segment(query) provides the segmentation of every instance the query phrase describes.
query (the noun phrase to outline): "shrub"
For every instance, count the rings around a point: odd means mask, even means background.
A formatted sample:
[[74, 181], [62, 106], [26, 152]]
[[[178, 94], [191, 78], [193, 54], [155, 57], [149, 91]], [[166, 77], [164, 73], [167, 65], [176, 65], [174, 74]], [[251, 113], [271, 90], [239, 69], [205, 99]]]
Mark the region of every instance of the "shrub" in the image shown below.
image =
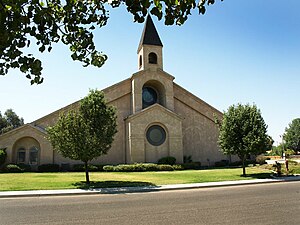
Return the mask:
[[[74, 165], [73, 166], [72, 171], [77, 172], [83, 172], [85, 171], [84, 164], [76, 164]], [[90, 172], [94, 172], [99, 171], [98, 166], [92, 165], [88, 165], [88, 169]]]
[[31, 172], [31, 166], [27, 164], [25, 164], [21, 163], [16, 165], [24, 172]]
[[157, 164], [159, 171], [173, 171], [174, 169], [171, 165], [165, 164], [159, 164], [158, 166]]
[[183, 161], [185, 163], [192, 163], [192, 156], [190, 155], [188, 156], [184, 156]]
[[255, 159], [256, 163], [257, 163], [261, 165], [265, 164], [266, 162], [264, 161], [268, 158], [270, 157], [268, 157], [263, 155], [259, 155], [256, 157], [256, 161]]
[[4, 150], [6, 149], [0, 149], [0, 169], [5, 162], [7, 155], [6, 151]]
[[41, 172], [59, 172], [60, 168], [58, 164], [43, 164], [38, 166], [38, 171]]
[[153, 163], [144, 163], [143, 166], [145, 167], [146, 171], [158, 171], [158, 165]]
[[114, 170], [114, 166], [110, 165], [107, 165], [103, 167], [103, 170], [107, 172], [113, 172]]
[[174, 170], [173, 166], [164, 164], [156, 165], [158, 164], [146, 163], [138, 163], [134, 164], [121, 164], [116, 166], [108, 165], [103, 167], [103, 170], [107, 172], [135, 172], [154, 171], [172, 171]]
[[229, 163], [229, 166], [234, 167], [242, 166], [242, 161], [236, 161]]
[[104, 171], [103, 168], [105, 165], [101, 164], [97, 164], [99, 165], [95, 165], [93, 166], [97, 167], [97, 171]]
[[179, 164], [174, 165], [172, 166], [174, 170], [183, 170], [186, 169], [182, 166], [184, 165]]
[[139, 172], [146, 171], [146, 166], [145, 168], [144, 164], [120, 164], [122, 165], [118, 165], [114, 167], [114, 171], [119, 172]]
[[181, 164], [182, 166], [185, 170], [196, 169], [201, 169], [201, 162], [192, 162], [188, 163], [185, 163]]
[[4, 171], [10, 173], [22, 173], [23, 171], [18, 165], [14, 164], [9, 164], [5, 166]]
[[215, 167], [224, 167], [229, 165], [229, 160], [223, 160], [215, 162]]
[[171, 156], [166, 156], [168, 157], [164, 157], [158, 160], [158, 164], [162, 164], [173, 165], [176, 163], [176, 158]]

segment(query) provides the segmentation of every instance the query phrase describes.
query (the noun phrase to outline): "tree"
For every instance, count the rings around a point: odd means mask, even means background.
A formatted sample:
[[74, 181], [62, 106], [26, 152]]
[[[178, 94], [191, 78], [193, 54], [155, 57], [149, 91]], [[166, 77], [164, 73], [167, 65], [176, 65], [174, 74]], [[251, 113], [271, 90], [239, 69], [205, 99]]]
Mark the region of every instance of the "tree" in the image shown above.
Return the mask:
[[7, 149], [0, 149], [0, 170], [4, 164], [6, 160], [7, 155], [6, 150]]
[[72, 59], [80, 61], [86, 66], [90, 65], [101, 67], [107, 59], [106, 55], [96, 50], [93, 38], [93, 31], [97, 28], [105, 26], [109, 17], [109, 13], [107, 9], [108, 5], [112, 7], [118, 7], [122, 4], [126, 5], [127, 9], [134, 17], [134, 21], [139, 23], [143, 22], [148, 11], [160, 19], [164, 16], [166, 25], [171, 25], [175, 22], [180, 25], [184, 23], [190, 14], [192, 9], [198, 8], [200, 14], [205, 14], [205, 5], [214, 4], [215, 0], [199, 0], [197, 4], [195, 0], [188, 1], [146, 0], [142, 1], [126, 0], [69, 0], [65, 1], [57, 0], [0, 0], [0, 75], [6, 75], [10, 69], [17, 68], [31, 81], [31, 84], [39, 84], [43, 82], [41, 74], [43, 68], [40, 60], [31, 54], [24, 54], [24, 48], [32, 47], [37, 48], [40, 52], [51, 51], [53, 43], [61, 42], [70, 48]]
[[0, 114], [0, 134], [5, 133], [20, 126], [24, 125], [24, 120], [23, 118], [18, 116], [12, 109], [7, 109], [4, 114], [4, 116], [1, 115], [1, 111]]
[[262, 153], [266, 151], [270, 146], [270, 139], [267, 133], [267, 126], [262, 118], [260, 110], [254, 105], [246, 105], [239, 104], [230, 106], [227, 112], [224, 112], [223, 119], [220, 125], [220, 131], [218, 143], [223, 153], [228, 155], [232, 154], [236, 154], [242, 160], [243, 170], [243, 176], [246, 176], [245, 163], [246, 159], [248, 155], [252, 154], [257, 155]]
[[285, 134], [284, 134], [283, 138], [286, 144], [286, 148], [294, 150], [295, 152], [299, 152], [300, 150], [300, 118], [296, 118], [291, 122], [285, 130]]
[[80, 105], [78, 110], [72, 110], [65, 114], [61, 115], [55, 125], [47, 129], [49, 139], [55, 150], [56, 150], [64, 156], [74, 160], [80, 160], [84, 162], [86, 175], [86, 183], [89, 184], [88, 162], [108, 152], [114, 139], [114, 135], [117, 133], [116, 124], [116, 115], [115, 110], [112, 106], [108, 106], [101, 91], [95, 90], [91, 90], [88, 95], [80, 101]]

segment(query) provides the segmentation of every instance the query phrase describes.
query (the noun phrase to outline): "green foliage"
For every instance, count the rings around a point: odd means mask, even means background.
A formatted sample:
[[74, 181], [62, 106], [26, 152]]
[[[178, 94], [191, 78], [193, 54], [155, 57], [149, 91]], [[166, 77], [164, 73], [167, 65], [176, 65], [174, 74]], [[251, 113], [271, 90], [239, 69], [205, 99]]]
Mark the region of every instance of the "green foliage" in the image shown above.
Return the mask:
[[133, 164], [122, 164], [114, 166], [112, 165], [108, 165], [103, 167], [103, 170], [107, 172], [137, 172], [156, 171], [172, 171], [176, 169], [176, 170], [180, 170], [183, 168], [179, 166], [181, 165], [173, 165], [175, 166], [161, 164], [145, 163], [137, 163]]
[[[180, 164], [184, 170], [188, 170], [192, 169], [196, 170], [201, 169], [201, 162], [189, 162], [181, 164]], [[173, 167], [176, 166], [175, 164]], [[174, 169], [176, 169], [175, 167]]]
[[60, 166], [57, 164], [43, 164], [38, 166], [38, 171], [41, 172], [59, 172], [60, 170]]
[[162, 164], [158, 164], [160, 165], [156, 165], [158, 166], [158, 170], [161, 171], [173, 171], [174, 169], [172, 165]]
[[190, 163], [194, 160], [192, 160], [192, 156], [190, 155], [188, 156], [184, 156], [183, 161], [185, 163]]
[[224, 167], [229, 165], [229, 160], [222, 160], [220, 161], [216, 161], [215, 163], [215, 167]]
[[61, 42], [69, 47], [72, 59], [82, 62], [84, 66], [92, 65], [100, 68], [107, 60], [107, 56], [96, 50], [93, 38], [93, 33], [96, 28], [100, 28], [106, 25], [109, 15], [107, 8], [109, 5], [113, 7], [118, 7], [122, 4], [126, 5], [127, 9], [134, 17], [134, 21], [142, 23], [149, 12], [161, 20], [164, 15], [166, 25], [171, 25], [175, 23], [179, 25], [183, 24], [191, 13], [192, 9], [198, 8], [200, 14], [204, 14], [206, 5], [214, 4], [215, 0], [183, 1], [175, 1], [159, 0], [151, 1], [147, 0], [143, 1], [129, 1], [125, 0], [105, 1], [88, 0], [74, 1], [49, 0], [45, 1], [35, 0], [1, 0], [0, 9], [0, 75], [6, 75], [10, 69], [16, 68], [26, 75], [32, 84], [39, 84], [43, 82], [42, 74], [42, 62], [37, 58], [31, 54], [26, 54], [26, 48], [32, 47], [37, 49], [42, 53], [46, 51], [51, 52], [53, 44]]
[[7, 164], [4, 168], [4, 172], [11, 173], [20, 173], [24, 172], [18, 165], [14, 164]]
[[174, 165], [176, 162], [176, 158], [171, 156], [166, 156], [168, 157], [164, 157], [158, 160], [158, 164], [163, 164]]
[[31, 172], [31, 166], [27, 164], [19, 163], [21, 164], [16, 164], [19, 166], [23, 172]]
[[286, 148], [293, 150], [296, 152], [300, 151], [300, 118], [297, 118], [293, 120], [285, 130], [285, 133], [283, 137], [285, 141], [285, 144]]
[[258, 155], [256, 158], [256, 162], [261, 165], [266, 164], [266, 162], [265, 161], [270, 159], [271, 158], [267, 156], [260, 154], [262, 155]]
[[281, 144], [277, 146], [273, 146], [271, 151], [268, 153], [266, 154], [269, 156], [281, 156], [283, 155], [284, 147], [282, 143]]
[[[76, 111], [74, 110], [60, 116], [57, 122], [54, 126], [48, 128], [47, 131], [49, 136], [48, 137], [55, 150], [56, 150], [65, 157], [75, 160], [81, 160], [87, 167], [87, 163], [93, 159], [107, 153], [110, 148], [117, 130], [115, 109], [111, 106], [108, 106], [104, 98], [104, 94], [100, 91], [94, 90], [90, 90], [90, 93], [80, 101], [80, 108]], [[88, 171], [86, 169], [86, 176], [87, 182], [89, 182]]]
[[[72, 171], [77, 172], [85, 172], [85, 168], [84, 164], [75, 164], [74, 166], [73, 164]], [[103, 166], [93, 165], [88, 165], [88, 170], [92, 172], [101, 171], [103, 171]]]
[[24, 125], [24, 121], [22, 117], [20, 117], [11, 109], [7, 109], [4, 114], [4, 116], [3, 117], [0, 111], [0, 134], [6, 133], [7, 132], [20, 126]]
[[247, 105], [238, 104], [230, 106], [227, 112], [224, 112], [223, 119], [220, 129], [219, 141], [218, 142], [222, 152], [228, 155], [232, 155], [237, 154], [243, 163], [243, 175], [245, 175], [245, 166], [244, 164], [247, 156], [252, 154], [253, 155], [257, 155], [267, 151], [270, 146], [270, 136], [267, 135], [267, 126], [262, 118], [260, 110], [254, 105], [245, 104]]
[[0, 168], [1, 168], [3, 164], [4, 164], [6, 160], [7, 154], [5, 149], [0, 149]]

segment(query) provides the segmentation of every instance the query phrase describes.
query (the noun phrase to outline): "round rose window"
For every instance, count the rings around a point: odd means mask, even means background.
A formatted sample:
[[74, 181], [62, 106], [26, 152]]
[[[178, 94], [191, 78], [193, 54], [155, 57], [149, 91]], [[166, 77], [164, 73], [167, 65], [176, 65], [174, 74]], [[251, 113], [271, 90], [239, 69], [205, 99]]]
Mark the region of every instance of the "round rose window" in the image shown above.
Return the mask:
[[166, 138], [166, 133], [164, 129], [161, 126], [157, 125], [152, 125], [147, 131], [146, 136], [149, 143], [155, 146], [158, 146], [164, 143]]

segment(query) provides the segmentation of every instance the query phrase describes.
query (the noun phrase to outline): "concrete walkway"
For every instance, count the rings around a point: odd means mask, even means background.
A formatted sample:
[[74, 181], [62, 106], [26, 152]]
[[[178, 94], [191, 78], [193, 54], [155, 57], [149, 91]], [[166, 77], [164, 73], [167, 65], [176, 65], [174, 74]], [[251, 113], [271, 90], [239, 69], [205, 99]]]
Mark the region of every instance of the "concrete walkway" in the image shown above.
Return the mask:
[[280, 177], [273, 177], [269, 179], [261, 179], [247, 180], [231, 181], [213, 182], [201, 183], [181, 184], [167, 185], [155, 186], [133, 187], [104, 188], [86, 189], [77, 189], [55, 190], [46, 190], [24, 191], [6, 191], [0, 192], [0, 198], [25, 197], [55, 196], [78, 195], [104, 194], [134, 193], [139, 192], [147, 192], [162, 191], [175, 190], [192, 189], [199, 188], [220, 187], [227, 186], [248, 185], [253, 184], [274, 183], [279, 182], [300, 181], [300, 175], [294, 175], [296, 176]]

